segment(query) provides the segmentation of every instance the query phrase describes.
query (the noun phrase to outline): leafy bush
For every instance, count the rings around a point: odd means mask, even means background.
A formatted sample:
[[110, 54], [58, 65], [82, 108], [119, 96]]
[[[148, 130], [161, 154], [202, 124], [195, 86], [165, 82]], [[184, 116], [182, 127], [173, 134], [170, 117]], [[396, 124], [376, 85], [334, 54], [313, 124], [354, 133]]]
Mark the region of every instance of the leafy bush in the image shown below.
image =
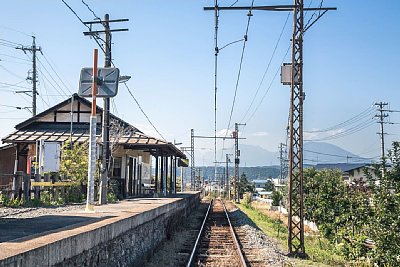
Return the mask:
[[114, 203], [118, 201], [118, 197], [112, 192], [108, 192], [107, 195], [107, 203]]
[[249, 207], [251, 206], [252, 198], [252, 193], [245, 193], [245, 195], [243, 197], [243, 205], [247, 206], [245, 207]]
[[71, 146], [69, 141], [64, 143], [62, 149], [61, 160], [60, 173], [68, 177], [73, 181], [77, 183], [81, 183], [85, 184], [87, 183], [88, 161], [88, 146], [89, 148], [88, 142], [80, 143], [75, 143]]
[[283, 198], [283, 196], [281, 192], [276, 190], [274, 192], [273, 190], [272, 197], [272, 206], [279, 206], [281, 201]]

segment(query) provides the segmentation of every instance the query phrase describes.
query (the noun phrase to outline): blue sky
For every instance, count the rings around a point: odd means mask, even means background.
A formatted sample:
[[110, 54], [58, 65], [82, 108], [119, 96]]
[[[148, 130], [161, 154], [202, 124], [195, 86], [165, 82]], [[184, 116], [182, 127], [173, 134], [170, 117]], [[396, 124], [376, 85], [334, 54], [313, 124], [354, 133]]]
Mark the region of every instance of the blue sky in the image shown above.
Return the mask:
[[[114, 23], [112, 28], [129, 28], [129, 32], [113, 34], [113, 60], [122, 73], [133, 76], [128, 84], [147, 114], [158, 129], [168, 140], [182, 142], [189, 146], [191, 128], [195, 129], [196, 134], [213, 135], [214, 128], [214, 23], [213, 12], [203, 12], [203, 6], [213, 5], [213, 1], [156, 0], [138, 1], [103, 1], [85, 0], [100, 18], [109, 13], [111, 18], [129, 18], [129, 23]], [[400, 9], [400, 2], [396, 0], [372, 1], [324, 0], [324, 6], [336, 6], [339, 10], [329, 12], [304, 35], [304, 88], [306, 95], [304, 110], [304, 130], [315, 130], [327, 128], [347, 120], [372, 106], [377, 101], [389, 102], [392, 109], [400, 110], [398, 85], [397, 81], [400, 71], [399, 61], [400, 33], [397, 16]], [[86, 29], [60, 0], [21, 1], [15, 0], [2, 3], [3, 14], [0, 19], [0, 39], [26, 45], [31, 45], [31, 34], [35, 35], [43, 52], [63, 81], [58, 79], [44, 58], [40, 54], [41, 67], [39, 91], [42, 98], [51, 106], [63, 100], [72, 92], [76, 92], [80, 69], [91, 65], [95, 42], [82, 34]], [[291, 15], [270, 66], [250, 113], [259, 105], [252, 118], [243, 117], [250, 104], [263, 76], [288, 14], [257, 11], [251, 19], [232, 122], [248, 122], [242, 129], [245, 144], [257, 145], [275, 152], [280, 142], [284, 142], [289, 106], [289, 88], [280, 84], [279, 75], [271, 82], [284, 57], [290, 42], [292, 27]], [[242, 42], [225, 47], [219, 54], [218, 99], [218, 131], [223, 132], [227, 127], [239, 65]], [[1, 82], [26, 87], [31, 87], [24, 79], [31, 67], [22, 51], [0, 45], [0, 68]], [[378, 125], [374, 124], [367, 128], [347, 136], [329, 141], [357, 154], [372, 157], [379, 155]], [[21, 119], [30, 117], [28, 112], [5, 106], [29, 106], [29, 97], [6, 91], [0, 91], [1, 96], [0, 107], [1, 136], [6, 136]], [[157, 136], [124, 87], [120, 87], [112, 112], [152, 135]], [[243, 37], [247, 20], [246, 11], [220, 12], [219, 47]], [[94, 20], [94, 16], [80, 0], [66, 0], [84, 21]], [[387, 146], [393, 140], [397, 140], [399, 127], [395, 125], [387, 125]], [[213, 148], [213, 140], [196, 142], [199, 148]], [[255, 5], [291, 3], [291, 1], [255, 1]], [[399, 113], [390, 113], [391, 122], [400, 122]], [[38, 107], [41, 112], [48, 107], [39, 97]], [[333, 134], [329, 132], [324, 135], [316, 134], [305, 136], [318, 139]], [[1, 87], [0, 90], [19, 90], [24, 88]], [[220, 1], [220, 5], [231, 5], [233, 1]], [[250, 1], [239, 1], [236, 5], [250, 4]], [[321, 1], [313, 0], [311, 6], [318, 6]], [[337, 133], [346, 130], [336, 126]], [[373, 117], [371, 112], [363, 120]], [[227, 141], [225, 147], [232, 147], [231, 143]], [[306, 15], [306, 21], [311, 16], [311, 12]], [[284, 62], [291, 60], [289, 54]], [[51, 76], [56, 80], [60, 88], [56, 85]], [[263, 103], [259, 102], [265, 93]]]

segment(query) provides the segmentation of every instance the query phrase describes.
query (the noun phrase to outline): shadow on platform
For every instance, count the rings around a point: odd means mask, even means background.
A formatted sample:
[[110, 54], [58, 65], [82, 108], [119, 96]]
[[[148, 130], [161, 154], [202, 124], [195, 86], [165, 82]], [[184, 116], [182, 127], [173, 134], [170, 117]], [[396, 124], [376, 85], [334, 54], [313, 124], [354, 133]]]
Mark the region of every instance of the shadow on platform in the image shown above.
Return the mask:
[[53, 215], [46, 215], [32, 218], [0, 218], [0, 243], [5, 242], [12, 242], [17, 243], [26, 241], [31, 239], [65, 230], [67, 230], [75, 228], [93, 223], [110, 218], [115, 216], [106, 216], [99, 218], [93, 217], [75, 216]]

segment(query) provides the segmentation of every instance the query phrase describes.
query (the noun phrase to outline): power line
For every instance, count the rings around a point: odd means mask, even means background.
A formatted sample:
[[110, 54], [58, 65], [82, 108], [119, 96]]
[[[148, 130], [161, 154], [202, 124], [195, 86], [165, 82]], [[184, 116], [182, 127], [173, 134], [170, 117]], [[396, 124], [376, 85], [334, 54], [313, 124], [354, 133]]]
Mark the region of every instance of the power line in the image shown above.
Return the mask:
[[328, 156], [343, 158], [351, 159], [355, 158], [362, 159], [374, 159], [372, 158], [367, 158], [356, 156], [351, 156], [345, 155], [347, 156], [342, 155], [326, 153], [315, 151], [304, 149], [304, 151], [315, 154], [323, 155]]
[[[233, 112], [236, 100], [237, 92], [239, 84], [241, 73], [244, 55], [245, 49], [246, 49], [246, 45], [248, 38], [248, 33], [251, 19], [252, 15], [253, 17], [252, 10], [254, 4], [254, 0], [252, 0], [252, 2], [247, 15], [248, 16], [246, 28], [243, 40], [243, 44], [241, 54], [238, 72], [235, 87], [234, 95], [230, 112], [229, 119], [225, 134], [225, 137], [227, 137], [230, 127], [232, 119]], [[221, 155], [221, 162], [223, 157], [224, 153], [225, 140], [223, 140], [222, 150]], [[238, 41], [235, 41], [223, 47], [223, 48], [227, 46], [236, 42]], [[217, 161], [216, 158], [216, 151], [215, 154], [215, 162]], [[235, 3], [231, 5], [233, 6]], [[218, 12], [217, 9], [216, 12]], [[217, 31], [217, 26], [216, 29]]]
[[[43, 65], [38, 59], [39, 63], [39, 65], [44, 69], [53, 82], [50, 81], [40, 68], [39, 67], [39, 71], [44, 78], [57, 92], [58, 93], [65, 96], [68, 96], [68, 94], [64, 92], [62, 88], [60, 86], [55, 80], [53, 77]], [[56, 86], [52, 83], [54, 82], [56, 85]]]
[[[66, 85], [63, 80], [60, 76], [56, 70], [47, 58], [43, 52], [42, 54], [45, 60], [50, 67], [51, 69], [56, 75], [60, 81], [64, 86], [70, 94], [72, 94], [71, 89], [70, 91], [69, 86]], [[39, 63], [41, 63], [40, 60]]]
[[[84, 22], [78, 15], [65, 1], [66, 0], [61, 0], [69, 9], [75, 16], [84, 26], [88, 28], [89, 31], [91, 31], [91, 27], [84, 23]], [[102, 52], [105, 53], [105, 49], [104, 48], [100, 43], [98, 40], [100, 40], [104, 43], [106, 42], [103, 40], [98, 36], [93, 36], [93, 38], [98, 45]]]
[[126, 83], [127, 82], [122, 83], [124, 84], [129, 93], [136, 103], [144, 116], [145, 116], [147, 120], [159, 135], [165, 142], [167, 140], [164, 137], [158, 130], [151, 121], [147, 114], [146, 114], [141, 106], [138, 101], [132, 93], [130, 89]]
[[312, 133], [318, 133], [331, 131], [336, 129], [344, 127], [355, 123], [360, 121], [360, 120], [365, 118], [371, 115], [376, 110], [371, 106], [364, 110], [360, 113], [338, 124], [328, 127], [324, 129], [318, 130], [305, 131], [303, 132]]
[[20, 79], [25, 79], [21, 76], [20, 76], [14, 72], [10, 70], [2, 65], [0, 65], [0, 68], [4, 69], [5, 71], [14, 76]]
[[252, 9], [254, 4], [254, 0], [252, 0], [251, 6], [248, 13], [248, 17], [246, 29], [244, 37], [244, 41], [243, 43], [240, 61], [238, 73], [235, 87], [234, 96], [231, 108], [229, 119], [227, 130], [225, 136], [226, 137], [230, 128], [233, 112], [235, 104], [239, 82], [241, 74], [242, 65], [244, 56], [245, 49], [246, 47], [246, 43], [248, 39], [248, 32], [251, 19], [252, 15]]
[[355, 133], [363, 130], [375, 124], [375, 123], [372, 119], [361, 122], [353, 127], [346, 130], [342, 132], [318, 139], [314, 139], [304, 140], [305, 141], [311, 141], [315, 142], [322, 141], [331, 140], [345, 137], [349, 135], [351, 135]]
[[6, 43], [10, 43], [8, 44], [16, 46], [21, 46], [22, 44], [11, 41], [4, 39], [0, 38], [0, 42]]
[[20, 83], [12, 84], [2, 82], [0, 82], [0, 84], [6, 85], [1, 87], [15, 87], [25, 89], [30, 89], [28, 90], [32, 89], [27, 87], [16, 85]]
[[93, 15], [95, 19], [101, 21], [101, 20], [89, 6], [86, 2], [83, 1], [85, 0], [82, 0], [82, 2]]
[[255, 94], [252, 100], [241, 121], [242, 123], [252, 107], [255, 100], [257, 96], [259, 91], [261, 88], [265, 78], [270, 68], [270, 66], [275, 55], [276, 51], [281, 39], [287, 24], [289, 18], [291, 13], [289, 12], [287, 16], [284, 24], [277, 41], [271, 56], [266, 68], [264, 72], [261, 80], [259, 84]]
[[9, 27], [0, 26], [0, 28], [5, 29], [7, 30], [16, 32], [26, 36], [30, 37], [33, 35], [31, 34], [30, 34], [23, 32], [19, 30], [14, 29]]
[[[129, 93], [136, 103], [143, 114], [151, 125], [164, 141], [166, 141], [166, 140], [151, 121], [150, 119], [141, 106], [138, 101], [134, 96], [125, 81], [124, 84], [127, 89]], [[66, 0], [61, 0], [69, 9], [78, 19], [84, 26], [88, 28], [89, 31], [91, 31], [91, 27], [86, 24], [78, 15], [65, 1]], [[98, 45], [105, 55], [106, 53], [106, 52], [103, 46], [99, 43], [98, 39], [105, 43], [104, 39], [103, 41], [99, 36], [96, 36], [92, 35], [94, 40], [95, 40]], [[110, 59], [112, 65], [115, 67], [115, 65], [112, 59]], [[98, 16], [93, 12], [96, 17]], [[90, 7], [86, 6], [91, 10]], [[82, 2], [85, 4], [83, 1]]]
[[250, 121], [258, 110], [265, 98], [269, 91], [272, 86], [272, 85], [281, 69], [281, 66], [285, 60], [289, 52], [291, 47], [292, 47], [290, 44], [283, 58], [281, 63], [277, 69], [267, 89], [261, 99], [257, 106], [249, 118], [246, 122], [246, 124]]
[[[1, 56], [5, 56], [11, 58], [20, 60], [30, 62], [30, 60], [22, 58], [16, 57], [17, 56], [13, 56], [6, 54], [0, 53]], [[5, 61], [3, 60], [1, 59], [1, 61]]]

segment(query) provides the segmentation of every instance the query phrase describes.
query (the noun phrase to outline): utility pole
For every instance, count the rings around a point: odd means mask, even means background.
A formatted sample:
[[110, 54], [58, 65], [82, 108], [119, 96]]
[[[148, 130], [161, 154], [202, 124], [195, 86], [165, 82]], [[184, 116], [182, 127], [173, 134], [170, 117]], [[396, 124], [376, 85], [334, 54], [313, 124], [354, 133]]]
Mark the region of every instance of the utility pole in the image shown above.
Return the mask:
[[229, 156], [233, 154], [226, 154], [226, 179], [225, 184], [228, 197], [229, 201], [230, 199], [230, 188], [229, 171], [229, 165], [228, 165], [230, 161], [230, 160]]
[[195, 190], [195, 185], [194, 187], [195, 179], [195, 162], [194, 145], [194, 129], [191, 129], [191, 163], [191, 190]]
[[25, 46], [15, 48], [24, 51], [25, 54], [27, 52], [25, 51], [30, 51], [32, 54], [32, 77], [28, 77], [27, 80], [31, 80], [32, 82], [32, 114], [34, 117], [37, 113], [37, 94], [38, 96], [37, 87], [37, 76], [36, 57], [36, 53], [37, 51], [42, 52], [41, 47], [37, 47], [36, 44], [35, 40], [35, 36], [32, 36], [33, 39], [31, 47], [23, 47]]
[[240, 198], [238, 190], [239, 172], [239, 167], [240, 161], [239, 156], [240, 158], [239, 141], [238, 143], [239, 137], [239, 130], [238, 126], [241, 125], [247, 125], [245, 124], [235, 123], [235, 131], [233, 132], [233, 136], [235, 139], [235, 156], [234, 175], [234, 200], [237, 204], [238, 203], [240, 202]]
[[303, 45], [304, 23], [304, 0], [295, 0], [294, 16], [293, 23], [292, 47], [291, 78], [290, 106], [289, 135], [289, 204], [288, 219], [289, 235], [288, 240], [289, 254], [295, 255], [301, 257], [306, 257], [304, 241], [304, 207], [303, 176], [303, 100], [304, 95], [303, 88]]
[[389, 115], [386, 113], [383, 112], [387, 111], [391, 111], [384, 108], [388, 105], [388, 103], [380, 102], [379, 103], [375, 103], [375, 106], [377, 106], [377, 111], [378, 109], [379, 114], [375, 115], [379, 120], [378, 122], [380, 125], [380, 132], [376, 133], [379, 135], [380, 135], [381, 141], [381, 157], [382, 171], [382, 175], [384, 175], [385, 171], [386, 159], [385, 154], [385, 150], [384, 135], [388, 133], [385, 133], [384, 130], [384, 124], [387, 123], [385, 120]]
[[[234, 6], [220, 7], [216, 5], [213, 7], [206, 7], [203, 9], [207, 11], [236, 10], [249, 10], [254, 11], [258, 10], [283, 12], [281, 11], [293, 12], [294, 17], [293, 22], [292, 51], [292, 64], [289, 82], [291, 86], [289, 131], [290, 137], [289, 160], [289, 210], [288, 218], [289, 232], [288, 241], [289, 255], [297, 257], [306, 257], [304, 242], [304, 226], [303, 193], [303, 100], [304, 96], [303, 89], [303, 36], [306, 31], [329, 10], [336, 10], [336, 8], [327, 8], [321, 6], [317, 8], [310, 7], [304, 8], [304, 0], [294, 0], [294, 5], [245, 6]], [[304, 11], [311, 11], [316, 12], [316, 18], [304, 28]], [[235, 156], [235, 167], [236, 165], [236, 154]]]
[[[103, 100], [103, 108], [102, 135], [103, 141], [101, 170], [100, 177], [100, 191], [99, 204], [106, 204], [107, 198], [107, 186], [110, 167], [110, 138], [109, 134], [110, 126], [110, 98], [106, 96]], [[90, 27], [94, 24], [102, 24], [105, 30], [84, 32], [84, 35], [88, 35], [98, 39], [98, 34], [105, 34], [104, 53], [105, 58], [104, 67], [111, 67], [112, 63], [111, 50], [111, 33], [118, 31], [128, 31], [128, 29], [110, 29], [110, 22], [123, 22], [130, 21], [127, 19], [123, 19], [109, 20], [109, 14], [105, 14], [103, 21], [84, 22], [85, 25], [90, 25]]]
[[282, 143], [280, 143], [279, 149], [280, 157], [279, 155], [280, 165], [280, 183], [283, 184], [285, 179], [287, 178], [287, 151], [286, 149], [287, 145]]

